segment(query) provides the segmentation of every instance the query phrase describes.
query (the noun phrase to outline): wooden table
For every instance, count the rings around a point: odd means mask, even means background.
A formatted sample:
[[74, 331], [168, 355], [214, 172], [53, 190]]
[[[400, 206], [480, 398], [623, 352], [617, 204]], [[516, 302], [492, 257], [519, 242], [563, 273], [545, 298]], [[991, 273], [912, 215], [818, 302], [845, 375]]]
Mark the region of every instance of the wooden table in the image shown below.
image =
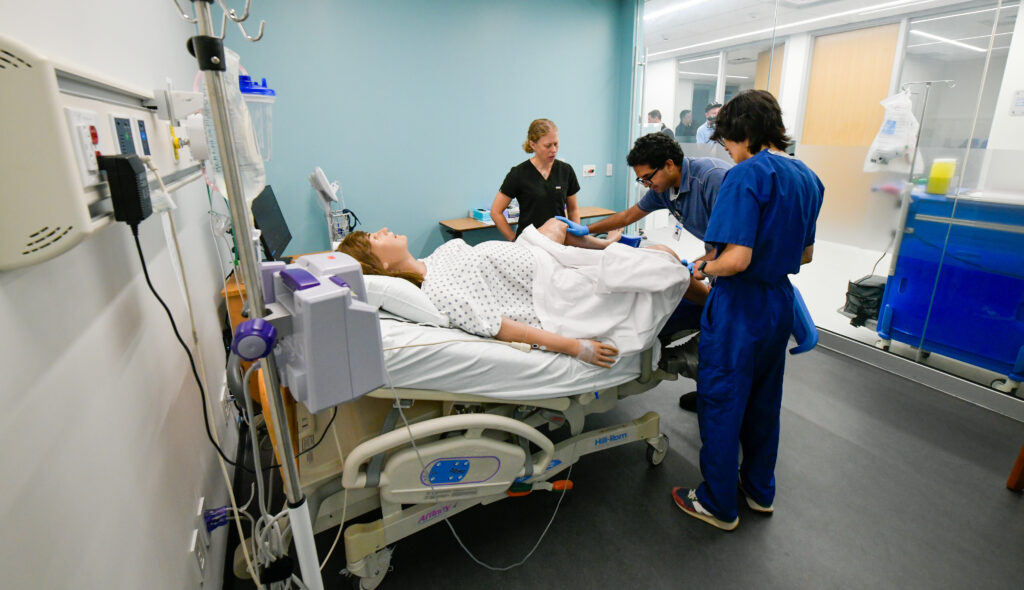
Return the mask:
[[[453, 238], [461, 238], [464, 232], [486, 229], [495, 227], [494, 223], [487, 223], [468, 217], [440, 221], [439, 223], [446, 232]], [[580, 217], [581, 221], [588, 218], [608, 216], [616, 213], [616, 211], [599, 207], [591, 206], [579, 207]], [[514, 228], [516, 223], [511, 224]]]

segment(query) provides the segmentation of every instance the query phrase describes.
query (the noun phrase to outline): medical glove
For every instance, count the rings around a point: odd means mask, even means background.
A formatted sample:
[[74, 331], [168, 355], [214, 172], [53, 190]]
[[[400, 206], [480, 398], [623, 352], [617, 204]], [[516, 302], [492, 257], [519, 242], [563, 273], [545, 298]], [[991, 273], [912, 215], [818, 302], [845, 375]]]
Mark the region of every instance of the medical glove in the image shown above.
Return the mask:
[[694, 270], [695, 266], [694, 263], [690, 262], [685, 259], [681, 259], [681, 263], [688, 268], [689, 272], [692, 274]]
[[614, 347], [597, 341], [582, 339], [576, 340], [579, 344], [575, 357], [584, 362], [606, 368], [610, 368], [619, 351]]
[[631, 247], [638, 248], [642, 240], [640, 236], [627, 235], [623, 234], [618, 241], [618, 242]]
[[584, 236], [590, 233], [588, 227], [574, 222], [563, 216], [555, 216], [556, 219], [568, 225], [567, 232], [577, 236]]

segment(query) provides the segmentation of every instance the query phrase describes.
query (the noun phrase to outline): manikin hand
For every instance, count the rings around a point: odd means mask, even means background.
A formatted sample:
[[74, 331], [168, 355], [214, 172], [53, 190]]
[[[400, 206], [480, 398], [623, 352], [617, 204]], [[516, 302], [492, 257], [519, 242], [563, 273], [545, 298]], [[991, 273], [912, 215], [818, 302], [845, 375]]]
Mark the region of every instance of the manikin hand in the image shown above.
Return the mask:
[[577, 339], [578, 349], [574, 356], [584, 362], [606, 368], [610, 368], [615, 359], [618, 354], [618, 350], [612, 346], [595, 340]]

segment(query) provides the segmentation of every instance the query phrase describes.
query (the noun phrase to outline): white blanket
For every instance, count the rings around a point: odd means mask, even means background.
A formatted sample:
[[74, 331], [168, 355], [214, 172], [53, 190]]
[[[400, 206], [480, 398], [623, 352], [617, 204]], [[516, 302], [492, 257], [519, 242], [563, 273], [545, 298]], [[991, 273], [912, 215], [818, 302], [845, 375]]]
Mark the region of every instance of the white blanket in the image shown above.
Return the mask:
[[594, 339], [612, 344], [619, 349], [620, 355], [628, 355], [650, 347], [687, 289], [690, 275], [678, 259], [662, 251], [632, 248], [621, 244], [614, 244], [603, 250], [589, 250], [564, 246], [551, 241], [531, 226], [520, 235], [516, 242], [528, 245], [537, 262], [533, 291], [534, 307], [544, 329], [568, 337]]

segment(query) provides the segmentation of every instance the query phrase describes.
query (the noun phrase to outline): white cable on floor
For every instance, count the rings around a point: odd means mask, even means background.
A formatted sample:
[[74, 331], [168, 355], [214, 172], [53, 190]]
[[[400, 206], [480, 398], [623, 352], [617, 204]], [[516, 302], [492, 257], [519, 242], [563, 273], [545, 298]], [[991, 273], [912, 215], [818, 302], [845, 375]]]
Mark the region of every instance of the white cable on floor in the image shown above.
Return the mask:
[[[348, 489], [345, 487], [343, 495], [343, 509], [338, 532], [331, 546], [319, 568], [321, 572], [329, 560], [340, 538], [341, 538], [345, 523], [347, 508], [347, 499]], [[332, 425], [332, 435], [335, 442], [335, 445], [343, 466], [344, 464], [344, 454], [337, 436], [337, 431]]]
[[[568, 488], [566, 485], [562, 490], [555, 508], [547, 524], [531, 550], [519, 561], [511, 565], [500, 567], [487, 564], [475, 556], [466, 546], [457, 533], [454, 526], [448, 517], [443, 519], [463, 551], [477, 564], [491, 571], [508, 571], [525, 563], [530, 559], [543, 540], [554, 521], [563, 498]], [[391, 383], [390, 375], [385, 367], [386, 383], [395, 398], [395, 406], [409, 435], [409, 440], [423, 471], [426, 471], [426, 465], [415, 442], [411, 427], [402, 410], [401, 403], [397, 393]], [[432, 483], [428, 479], [427, 484], [435, 496], [435, 506], [440, 505], [440, 499]], [[572, 465], [570, 465], [567, 473], [566, 480], [571, 476]]]

